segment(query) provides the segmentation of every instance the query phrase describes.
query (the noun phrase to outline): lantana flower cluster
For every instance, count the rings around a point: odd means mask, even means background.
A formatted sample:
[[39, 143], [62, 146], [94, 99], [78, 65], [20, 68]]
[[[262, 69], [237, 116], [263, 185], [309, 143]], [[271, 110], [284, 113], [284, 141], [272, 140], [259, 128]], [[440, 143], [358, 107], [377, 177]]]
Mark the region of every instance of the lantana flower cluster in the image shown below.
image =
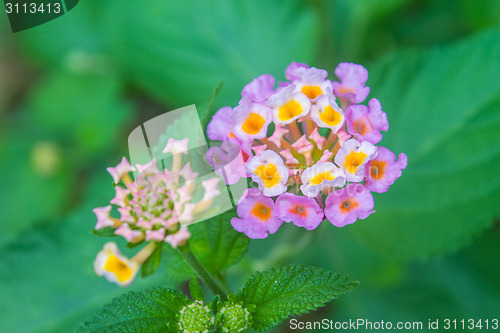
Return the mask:
[[[361, 104], [368, 96], [370, 88], [365, 85], [368, 78], [368, 72], [362, 65], [350, 63], [340, 63], [334, 71], [339, 80], [329, 81], [327, 71], [294, 62], [286, 68], [285, 76], [288, 81], [275, 84], [275, 78], [268, 74], [257, 77], [243, 88], [239, 105], [219, 109], [208, 125], [207, 132], [209, 139], [222, 142], [220, 147], [210, 147], [206, 158], [219, 172], [224, 174], [226, 183], [231, 185], [248, 176], [256, 184], [256, 188], [249, 188], [239, 201], [237, 208], [238, 217], [232, 218], [231, 223], [238, 232], [244, 232], [249, 238], [264, 238], [276, 232], [283, 222], [291, 223], [309, 230], [315, 229], [326, 217], [335, 227], [341, 227], [367, 217], [374, 212], [374, 200], [371, 192], [383, 193], [400, 177], [407, 164], [407, 156], [402, 152], [397, 159], [395, 154], [383, 146], [376, 146], [389, 128], [388, 120], [379, 100], [375, 98], [370, 99], [366, 105]], [[228, 159], [229, 155], [237, 157]]]
[[[141, 264], [150, 257], [158, 244], [162, 242], [168, 243], [174, 248], [184, 244], [190, 236], [188, 225], [195, 221], [197, 216], [206, 211], [211, 205], [213, 201], [220, 193], [217, 188], [218, 178], [211, 178], [200, 182], [204, 192], [203, 198], [196, 203], [192, 202], [195, 191], [203, 190], [194, 181], [199, 175], [191, 169], [190, 163], [183, 164], [182, 155], [188, 152], [188, 139], [178, 141], [171, 138], [162, 153], [173, 154], [171, 169], [160, 170], [155, 160], [143, 165], [132, 166], [125, 157], [116, 167], [106, 169], [111, 175], [115, 184], [115, 197], [110, 201], [110, 205], [93, 210], [97, 217], [96, 232], [105, 228], [110, 228], [115, 235], [122, 236], [130, 244], [137, 244], [143, 242], [149, 243], [130, 259], [120, 253], [117, 245], [113, 241], [105, 244], [103, 250], [99, 252], [94, 263], [95, 272], [100, 276], [105, 276], [109, 281], [124, 286], [132, 282]], [[138, 173], [134, 182], [131, 177], [132, 172]], [[115, 209], [120, 217], [113, 217]]]

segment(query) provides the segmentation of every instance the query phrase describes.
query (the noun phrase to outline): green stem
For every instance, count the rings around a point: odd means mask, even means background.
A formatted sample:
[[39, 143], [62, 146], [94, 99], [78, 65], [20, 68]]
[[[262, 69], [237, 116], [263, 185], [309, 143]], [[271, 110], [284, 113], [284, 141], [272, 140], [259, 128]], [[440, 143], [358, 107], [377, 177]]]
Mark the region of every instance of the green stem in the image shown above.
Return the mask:
[[207, 286], [215, 295], [220, 295], [222, 299], [227, 298], [228, 291], [223, 288], [206, 269], [198, 260], [191, 250], [189, 243], [178, 248], [179, 252], [186, 262], [195, 272], [198, 276]]

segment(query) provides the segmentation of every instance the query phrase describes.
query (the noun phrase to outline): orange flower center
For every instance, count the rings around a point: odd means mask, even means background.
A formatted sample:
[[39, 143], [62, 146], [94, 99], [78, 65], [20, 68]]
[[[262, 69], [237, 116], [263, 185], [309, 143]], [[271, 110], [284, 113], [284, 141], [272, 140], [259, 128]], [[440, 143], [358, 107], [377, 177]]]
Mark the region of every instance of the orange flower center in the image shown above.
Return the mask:
[[373, 179], [378, 180], [382, 179], [384, 176], [387, 163], [386, 161], [377, 160], [373, 160], [371, 164], [370, 169], [370, 174]]
[[250, 113], [248, 117], [245, 121], [242, 126], [242, 130], [246, 133], [251, 135], [255, 135], [256, 134], [261, 130], [265, 123], [265, 119], [261, 116], [255, 113]]
[[289, 211], [291, 213], [299, 216], [303, 218], [307, 217], [307, 207], [301, 206], [303, 205], [296, 205], [296, 206], [291, 208]]
[[353, 125], [356, 132], [362, 135], [366, 134], [367, 128], [366, 124], [363, 121], [359, 120], [361, 121], [354, 122]]
[[271, 217], [271, 208], [261, 203], [256, 203], [252, 209], [250, 213], [261, 220], [266, 221]]
[[358, 207], [359, 207], [359, 203], [355, 200], [353, 198], [349, 198], [349, 199], [342, 201], [339, 206], [341, 213], [345, 214]]

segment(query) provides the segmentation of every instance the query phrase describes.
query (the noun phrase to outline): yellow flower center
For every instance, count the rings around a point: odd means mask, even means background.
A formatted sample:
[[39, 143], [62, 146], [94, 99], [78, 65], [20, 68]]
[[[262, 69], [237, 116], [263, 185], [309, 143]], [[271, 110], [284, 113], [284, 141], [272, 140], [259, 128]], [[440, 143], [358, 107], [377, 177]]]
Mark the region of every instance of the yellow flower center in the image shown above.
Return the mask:
[[248, 117], [242, 125], [242, 130], [246, 133], [251, 135], [255, 135], [256, 134], [261, 130], [265, 123], [265, 119], [261, 116], [255, 113], [250, 113]]
[[278, 112], [278, 116], [281, 121], [287, 121], [298, 116], [302, 113], [302, 108], [300, 104], [296, 101], [292, 100], [280, 107]]
[[342, 118], [341, 119], [341, 114], [334, 109], [334, 108], [329, 105], [324, 108], [323, 112], [319, 114], [320, 119], [329, 126], [333, 127], [339, 124]]
[[303, 86], [301, 91], [309, 98], [312, 99], [314, 99], [323, 93], [320, 87], [318, 86]]
[[324, 181], [330, 181], [335, 179], [335, 178], [331, 173], [327, 172], [323, 172], [318, 174], [311, 179], [311, 184], [314, 185], [318, 185], [322, 183]]
[[250, 213], [261, 220], [268, 221], [271, 216], [271, 208], [261, 203], [256, 203], [252, 209]]
[[278, 184], [281, 178], [278, 172], [277, 171], [277, 167], [273, 164], [269, 164], [267, 165], [262, 165], [257, 168], [254, 173], [262, 179], [264, 187], [272, 187]]
[[131, 278], [133, 271], [126, 263], [117, 257], [113, 254], [111, 254], [106, 262], [105, 266], [104, 267], [105, 270], [115, 274], [118, 280], [121, 282], [125, 281]]
[[344, 165], [345, 168], [348, 172], [353, 174], [356, 173], [357, 169], [364, 161], [367, 157], [368, 155], [362, 152], [358, 152], [352, 151], [346, 158]]

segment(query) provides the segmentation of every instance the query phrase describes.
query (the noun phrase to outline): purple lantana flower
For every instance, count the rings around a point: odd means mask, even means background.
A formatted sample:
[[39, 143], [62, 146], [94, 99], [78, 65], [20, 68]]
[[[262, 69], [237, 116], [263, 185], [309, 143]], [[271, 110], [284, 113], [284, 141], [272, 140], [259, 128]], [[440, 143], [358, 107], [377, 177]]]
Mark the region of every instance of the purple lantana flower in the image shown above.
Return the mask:
[[300, 196], [290, 193], [284, 193], [277, 198], [275, 207], [279, 218], [285, 222], [293, 222], [296, 226], [303, 227], [308, 230], [312, 230], [318, 227], [321, 222], [323, 221], [324, 217], [323, 211], [317, 202], [314, 198]]
[[365, 86], [365, 84], [368, 78], [368, 71], [361, 65], [350, 63], [340, 63], [335, 70], [335, 75], [340, 78], [340, 82], [334, 81], [332, 83], [333, 90], [336, 96], [344, 98], [355, 104], [363, 102], [369, 94], [370, 88]]
[[402, 170], [406, 168], [407, 164], [407, 156], [403, 153], [400, 154], [398, 159], [396, 162], [396, 155], [391, 151], [385, 147], [379, 146], [377, 157], [369, 162], [365, 167], [366, 178], [365, 183], [366, 188], [373, 192], [382, 193], [387, 192], [389, 187], [401, 176]]
[[389, 126], [386, 113], [382, 111], [382, 107], [378, 99], [372, 98], [369, 102], [369, 106], [361, 105], [353, 105], [348, 107], [345, 116], [346, 116], [346, 120], [348, 132], [358, 140], [362, 141], [363, 140], [367, 141], [373, 144], [380, 142], [383, 136], [381, 131], [388, 131]]
[[256, 78], [251, 82], [244, 87], [241, 94], [243, 98], [248, 97], [252, 102], [262, 103], [266, 101], [274, 92], [275, 78], [269, 74], [265, 74]]
[[233, 126], [229, 120], [231, 116], [233, 109], [230, 107], [222, 107], [215, 113], [207, 127], [207, 135], [210, 140], [219, 141], [223, 141], [229, 138], [234, 138], [235, 136], [231, 133]]
[[341, 227], [353, 223], [358, 219], [364, 219], [374, 212], [374, 200], [369, 190], [360, 184], [351, 183], [344, 188], [332, 192], [327, 198], [325, 202], [325, 214], [328, 219], [334, 226]]
[[[406, 155], [402, 154], [398, 161], [381, 147], [381, 155], [377, 156], [379, 147], [375, 146], [389, 128], [387, 117], [378, 99], [373, 98], [364, 105], [358, 104], [365, 100], [371, 89], [365, 86], [369, 73], [363, 66], [351, 63], [340, 63], [334, 71], [340, 81], [329, 81], [327, 71], [293, 61], [285, 70], [285, 76], [288, 82], [280, 82], [276, 88], [274, 78], [267, 74], [258, 77], [244, 87], [238, 107], [220, 109], [209, 124], [209, 137], [223, 141], [221, 148], [210, 148], [207, 159], [219, 173], [222, 169], [227, 184], [240, 183], [241, 177], [251, 177], [256, 188], [249, 190], [253, 197], [242, 200], [238, 205], [239, 218], [232, 219], [234, 228], [252, 238], [265, 238], [282, 222], [291, 222], [307, 229], [315, 229], [325, 215], [334, 225], [341, 226], [355, 222], [357, 218], [364, 218], [373, 212], [373, 199], [369, 191], [380, 192], [386, 191], [406, 166]], [[274, 224], [267, 223], [251, 214], [251, 206], [261, 204], [265, 212], [277, 211], [264, 216]], [[233, 158], [227, 158], [227, 149], [222, 145], [233, 142], [242, 154], [230, 154]], [[352, 189], [360, 189], [362, 193], [353, 193]]]
[[243, 199], [238, 203], [237, 210], [238, 218], [231, 218], [231, 224], [237, 231], [245, 233], [249, 238], [258, 239], [266, 238], [268, 234], [274, 234], [282, 224], [282, 221], [278, 218], [274, 207], [274, 203], [272, 199], [264, 195], [258, 189], [248, 189]]

